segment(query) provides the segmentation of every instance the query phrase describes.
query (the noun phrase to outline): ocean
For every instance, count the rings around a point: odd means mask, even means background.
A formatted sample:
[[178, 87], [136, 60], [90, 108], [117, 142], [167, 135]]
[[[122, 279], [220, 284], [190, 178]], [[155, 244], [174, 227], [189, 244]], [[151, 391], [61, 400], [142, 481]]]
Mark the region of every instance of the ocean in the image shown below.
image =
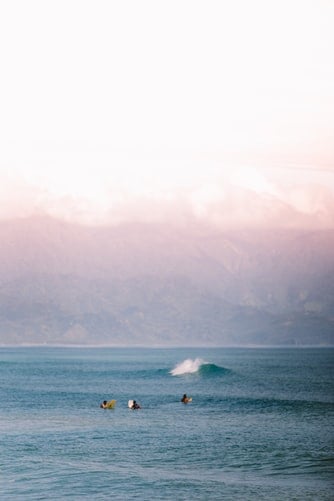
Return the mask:
[[[334, 500], [334, 348], [114, 348], [30, 347], [1, 347], [0, 356], [0, 500], [80, 500], [85, 499], [148, 500]], [[112, 399], [117, 401], [115, 409], [100, 409], [100, 402]], [[138, 410], [128, 409], [128, 399], [135, 399], [142, 407]], [[192, 397], [192, 403], [184, 404], [180, 401], [184, 393]]]

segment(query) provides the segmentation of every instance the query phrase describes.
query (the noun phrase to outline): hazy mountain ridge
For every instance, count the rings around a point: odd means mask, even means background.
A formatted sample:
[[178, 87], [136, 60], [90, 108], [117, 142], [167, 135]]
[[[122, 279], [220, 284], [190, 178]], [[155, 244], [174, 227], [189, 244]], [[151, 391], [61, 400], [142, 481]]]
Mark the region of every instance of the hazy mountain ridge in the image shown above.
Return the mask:
[[88, 227], [66, 223], [50, 218], [37, 217], [0, 223], [0, 343], [29, 343], [164, 344], [334, 344], [334, 255], [334, 231], [260, 230], [220, 231], [211, 227], [195, 225], [182, 228], [155, 224], [124, 224], [117, 227]]

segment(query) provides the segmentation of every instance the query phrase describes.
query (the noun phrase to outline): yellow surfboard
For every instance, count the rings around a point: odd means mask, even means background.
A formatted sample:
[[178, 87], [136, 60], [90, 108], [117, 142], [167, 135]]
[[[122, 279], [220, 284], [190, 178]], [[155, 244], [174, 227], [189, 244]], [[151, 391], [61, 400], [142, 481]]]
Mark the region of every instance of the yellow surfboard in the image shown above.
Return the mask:
[[116, 404], [116, 400], [113, 399], [113, 400], [108, 401], [105, 408], [112, 409], [114, 408]]

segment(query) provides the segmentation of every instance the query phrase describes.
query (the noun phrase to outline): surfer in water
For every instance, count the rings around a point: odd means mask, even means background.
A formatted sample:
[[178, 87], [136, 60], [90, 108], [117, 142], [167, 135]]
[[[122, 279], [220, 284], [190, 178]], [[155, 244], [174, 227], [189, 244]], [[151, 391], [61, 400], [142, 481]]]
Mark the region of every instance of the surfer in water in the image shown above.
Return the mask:
[[100, 404], [100, 408], [107, 409], [112, 409], [114, 408], [116, 404], [116, 400], [111, 400], [107, 401], [105, 400]]
[[131, 408], [135, 410], [135, 409], [139, 409], [141, 408], [140, 405], [135, 401], [137, 400], [134, 400]]
[[184, 394], [181, 400], [182, 403], [186, 404], [192, 400], [192, 399], [188, 397], [186, 396], [188, 395]]

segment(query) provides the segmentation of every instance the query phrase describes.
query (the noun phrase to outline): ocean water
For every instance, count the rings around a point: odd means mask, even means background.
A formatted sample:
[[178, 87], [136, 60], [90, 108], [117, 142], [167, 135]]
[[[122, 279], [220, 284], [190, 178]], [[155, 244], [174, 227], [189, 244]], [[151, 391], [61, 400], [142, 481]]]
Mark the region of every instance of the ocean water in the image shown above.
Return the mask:
[[[202, 349], [90, 348], [0, 347], [0, 500], [88, 499], [145, 500], [334, 500], [334, 349]], [[100, 409], [99, 405], [103, 399], [117, 399], [116, 408], [109, 410]], [[127, 405], [128, 399], [135, 399], [143, 406], [139, 411], [130, 410]], [[179, 401], [185, 392], [194, 400], [186, 406]]]

